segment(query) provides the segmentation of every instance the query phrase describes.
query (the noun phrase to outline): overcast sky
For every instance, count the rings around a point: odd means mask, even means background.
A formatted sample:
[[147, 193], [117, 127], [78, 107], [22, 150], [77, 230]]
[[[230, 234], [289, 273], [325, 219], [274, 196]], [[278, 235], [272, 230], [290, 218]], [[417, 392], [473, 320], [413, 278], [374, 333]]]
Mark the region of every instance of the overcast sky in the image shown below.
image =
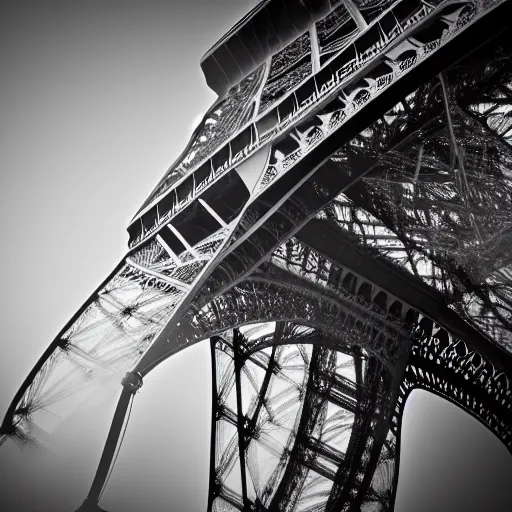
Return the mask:
[[[257, 2], [253, 0], [87, 0], [47, 1], [4, 0], [0, 13], [0, 175], [3, 288], [0, 296], [2, 331], [0, 347], [0, 412], [2, 416], [20, 383], [52, 339], [126, 252], [126, 225], [186, 143], [196, 123], [216, 97], [206, 86], [199, 65], [200, 56]], [[100, 505], [110, 512], [162, 511], [197, 512], [205, 508], [207, 487], [210, 426], [210, 372], [209, 349], [203, 342], [172, 358], [149, 375], [135, 403], [122, 450]], [[397, 504], [398, 512], [504, 510], [505, 499], [512, 497], [506, 471], [512, 469], [506, 450], [479, 423], [442, 400], [418, 391], [406, 406], [401, 476]], [[48, 439], [48, 450], [21, 451], [9, 441], [0, 452], [0, 510], [71, 512], [81, 503], [92, 480], [120, 389], [118, 378], [100, 388], [94, 398]]]

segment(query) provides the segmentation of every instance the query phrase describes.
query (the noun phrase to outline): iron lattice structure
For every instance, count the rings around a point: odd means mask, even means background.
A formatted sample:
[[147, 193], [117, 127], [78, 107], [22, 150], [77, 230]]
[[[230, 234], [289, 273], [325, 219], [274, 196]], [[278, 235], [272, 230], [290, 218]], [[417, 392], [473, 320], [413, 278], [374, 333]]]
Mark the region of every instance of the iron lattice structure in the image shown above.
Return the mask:
[[53, 341], [16, 394], [1, 426], [2, 439], [29, 443], [41, 410], [51, 410], [108, 368], [127, 371], [119, 401], [91, 490], [80, 510], [96, 510], [114, 458], [127, 411], [145, 376], [168, 357], [201, 340], [210, 339], [212, 360], [212, 430], [208, 511], [392, 511], [398, 478], [401, 417], [408, 394], [418, 387], [440, 395], [476, 417], [512, 451], [512, 107], [512, 33], [508, 25], [510, 2], [502, 0], [269, 0], [262, 2], [206, 54], [201, 63], [207, 82], [219, 95], [180, 156], [130, 223], [128, 254]]

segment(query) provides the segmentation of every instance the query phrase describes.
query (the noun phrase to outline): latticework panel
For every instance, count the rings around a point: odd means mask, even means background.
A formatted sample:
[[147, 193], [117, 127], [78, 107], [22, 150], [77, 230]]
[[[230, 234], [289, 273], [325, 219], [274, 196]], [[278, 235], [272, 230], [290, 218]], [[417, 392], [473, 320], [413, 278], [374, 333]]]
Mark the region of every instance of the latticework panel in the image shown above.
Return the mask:
[[256, 92], [259, 88], [264, 75], [265, 65], [256, 70], [230, 89], [223, 99], [217, 102], [204, 117], [186, 153], [176, 166], [170, 169], [160, 184], [147, 201], [149, 203], [162, 194], [191, 170], [210, 156], [243, 126], [250, 121], [255, 112], [254, 100]]
[[[370, 429], [358, 430], [362, 424], [361, 407], [367, 381], [367, 356], [347, 346], [347, 355], [316, 345], [302, 344], [304, 327], [279, 322], [245, 327], [211, 339], [214, 370], [212, 453], [209, 501], [212, 511], [231, 507], [235, 510], [279, 510], [300, 511], [325, 510], [329, 501], [341, 503], [338, 488], [339, 479], [349, 480], [355, 490], [363, 483], [358, 479], [352, 482], [353, 461], [348, 460], [358, 443], [371, 449], [374, 443]], [[268, 337], [272, 338], [272, 347], [260, 350], [256, 349]], [[372, 423], [374, 431], [384, 418], [377, 412], [378, 421]], [[351, 502], [357, 492], [342, 498]], [[369, 463], [369, 455], [362, 458]]]
[[266, 82], [262, 90], [259, 107], [259, 113], [266, 111], [273, 103], [311, 74], [312, 70], [310, 37], [308, 32], [307, 32], [288, 45], [282, 50], [271, 57], [270, 66]]
[[50, 432], [76, 408], [81, 393], [88, 393], [92, 386], [117, 374], [121, 375], [130, 369], [148, 348], [156, 335], [166, 323], [170, 315], [185, 293], [167, 283], [151, 283], [151, 276], [140, 279], [133, 275], [128, 264], [123, 266], [93, 295], [86, 306], [57, 338], [35, 368], [28, 386], [16, 401], [10, 434], [21, 443], [31, 440], [30, 430], [37, 427]]
[[320, 62], [323, 64], [350, 43], [354, 39], [358, 32], [358, 28], [356, 23], [347, 10], [344, 4], [342, 3], [316, 24], [319, 44]]

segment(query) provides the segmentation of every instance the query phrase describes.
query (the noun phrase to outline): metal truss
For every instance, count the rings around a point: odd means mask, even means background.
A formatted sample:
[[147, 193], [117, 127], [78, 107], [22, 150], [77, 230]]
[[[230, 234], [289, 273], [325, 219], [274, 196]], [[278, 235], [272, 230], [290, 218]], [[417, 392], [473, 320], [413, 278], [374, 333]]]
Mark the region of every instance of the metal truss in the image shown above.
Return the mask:
[[[297, 326], [279, 322], [246, 330], [246, 336], [236, 329], [229, 336], [212, 338], [212, 352], [214, 359], [214, 382], [212, 440], [212, 465], [210, 477], [210, 510], [239, 510], [312, 510], [337, 509], [362, 499], [368, 485], [362, 478], [382, 446], [382, 431], [386, 433], [390, 399], [385, 381], [386, 372], [380, 362], [355, 348], [351, 356], [319, 346], [310, 346], [296, 343], [304, 340]], [[253, 345], [272, 335], [272, 348], [266, 351], [253, 352]], [[278, 345], [284, 336], [289, 345]]]
[[437, 393], [476, 417], [512, 451], [512, 335], [512, 210], [510, 122], [512, 36], [507, 26], [509, 1], [501, 0], [332, 0], [293, 2], [266, 0], [255, 9], [205, 55], [201, 64], [208, 82], [219, 95], [182, 153], [129, 224], [129, 253], [60, 332], [22, 384], [0, 428], [1, 441], [33, 442], [31, 426], [38, 423], [38, 414], [111, 369], [128, 371], [92, 487], [80, 511], [101, 510], [98, 503], [109, 477], [129, 407], [150, 371], [180, 350], [209, 337], [212, 357], [212, 432], [208, 510], [217, 511], [392, 511], [399, 472], [401, 417], [409, 391], [419, 387]]

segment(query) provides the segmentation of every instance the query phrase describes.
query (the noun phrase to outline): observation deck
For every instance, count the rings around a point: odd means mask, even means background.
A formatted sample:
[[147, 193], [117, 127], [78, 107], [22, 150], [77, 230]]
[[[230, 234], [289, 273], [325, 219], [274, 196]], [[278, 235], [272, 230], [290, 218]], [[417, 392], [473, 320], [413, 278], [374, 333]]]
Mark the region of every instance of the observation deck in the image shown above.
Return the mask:
[[209, 87], [221, 97], [234, 84], [238, 83], [241, 79], [262, 64], [269, 56], [279, 51], [300, 35], [304, 33], [311, 24], [321, 19], [332, 9], [332, 5], [340, 3], [336, 0], [303, 0], [299, 2], [292, 0], [263, 0], [252, 10], [228, 31], [217, 43], [208, 50], [201, 60], [200, 64]]

